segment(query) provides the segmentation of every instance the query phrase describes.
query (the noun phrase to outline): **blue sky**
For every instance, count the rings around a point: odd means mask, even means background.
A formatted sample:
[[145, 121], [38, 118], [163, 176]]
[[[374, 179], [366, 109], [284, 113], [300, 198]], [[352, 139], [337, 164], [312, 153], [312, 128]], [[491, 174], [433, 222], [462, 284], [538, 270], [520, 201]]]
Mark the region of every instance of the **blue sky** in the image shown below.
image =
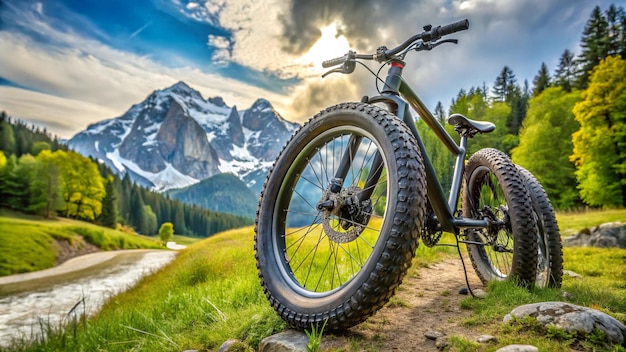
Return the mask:
[[597, 5], [606, 10], [611, 3], [622, 5], [621, 1], [553, 0], [155, 0], [3, 0], [0, 6], [0, 108], [10, 115], [42, 126], [64, 138], [70, 137], [95, 121], [120, 116], [133, 104], [141, 101], [154, 90], [163, 88], [182, 80], [206, 96], [222, 96], [228, 105], [246, 109], [258, 98], [267, 98], [286, 119], [301, 122], [325, 106], [375, 93], [372, 77], [363, 69], [350, 76], [331, 76], [321, 80], [319, 61], [341, 55], [350, 47], [361, 53], [373, 52], [378, 45], [395, 46], [427, 24], [443, 24], [465, 18], [470, 19], [470, 31], [458, 34], [459, 45], [439, 48], [435, 51], [411, 56], [405, 75], [432, 109], [439, 99], [447, 107], [460, 89], [486, 84], [490, 87], [504, 65], [511, 67], [520, 83], [526, 78], [530, 83], [544, 61], [552, 73], [563, 50], [568, 49], [578, 54], [580, 36], [593, 7]]

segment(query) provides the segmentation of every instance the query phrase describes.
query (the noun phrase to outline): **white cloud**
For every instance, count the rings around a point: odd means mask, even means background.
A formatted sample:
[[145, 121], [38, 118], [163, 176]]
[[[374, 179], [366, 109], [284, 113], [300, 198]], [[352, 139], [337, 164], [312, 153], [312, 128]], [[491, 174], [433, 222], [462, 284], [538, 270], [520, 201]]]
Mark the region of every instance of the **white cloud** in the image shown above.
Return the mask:
[[[231, 31], [233, 37], [230, 58], [233, 62], [260, 71], [269, 71], [275, 73], [284, 78], [292, 78], [302, 72], [302, 67], [294, 63], [298, 57], [285, 53], [282, 49], [282, 25], [279, 19], [281, 14], [289, 10], [287, 1], [281, 0], [233, 0], [225, 2], [220, 2], [220, 8], [218, 13], [220, 26], [227, 30]], [[208, 1], [204, 6], [209, 7], [217, 6], [214, 1]]]
[[[33, 121], [38, 119], [45, 125], [50, 125], [50, 121], [65, 120], [65, 131], [58, 131], [64, 138], [83, 129], [90, 123], [120, 115], [132, 105], [141, 101], [154, 90], [164, 88], [180, 80], [184, 81], [207, 97], [220, 95], [230, 105], [238, 105], [239, 109], [248, 108], [256, 99], [263, 97], [273, 102], [279, 111], [287, 106], [285, 97], [242, 82], [215, 74], [206, 73], [191, 67], [169, 68], [156, 63], [147, 58], [119, 51], [95, 42], [76, 37], [71, 38], [72, 48], [46, 47], [25, 37], [4, 31], [0, 33], [0, 52], [10, 52], [12, 55], [0, 55], [0, 65], [3, 69], [3, 77], [22, 86], [35, 87], [41, 92], [37, 94], [23, 90], [13, 90], [10, 95], [2, 96], [2, 107], [12, 116]], [[53, 37], [59, 33], [53, 31], [48, 34]], [[69, 112], [63, 115], [63, 106]]]
[[12, 117], [47, 127], [48, 131], [65, 138], [69, 138], [76, 132], [85, 128], [89, 123], [117, 116], [120, 112], [107, 106], [84, 102], [80, 100], [63, 98], [13, 87], [0, 86], [0, 110], [6, 111]]

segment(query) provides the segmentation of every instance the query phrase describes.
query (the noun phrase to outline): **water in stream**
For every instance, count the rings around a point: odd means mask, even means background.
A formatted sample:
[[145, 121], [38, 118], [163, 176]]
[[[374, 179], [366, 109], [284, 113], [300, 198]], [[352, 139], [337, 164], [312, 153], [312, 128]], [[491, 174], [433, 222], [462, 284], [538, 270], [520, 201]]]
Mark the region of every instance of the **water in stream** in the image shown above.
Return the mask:
[[49, 324], [53, 326], [70, 321], [85, 314], [90, 315], [98, 311], [104, 302], [111, 297], [124, 291], [135, 285], [140, 278], [161, 268], [174, 259], [176, 253], [168, 251], [147, 252], [138, 259], [118, 262], [93, 275], [55, 285], [47, 288], [0, 298], [0, 348], [8, 346], [13, 339], [23, 339], [27, 340], [40, 337], [42, 333], [41, 326], [45, 327]]

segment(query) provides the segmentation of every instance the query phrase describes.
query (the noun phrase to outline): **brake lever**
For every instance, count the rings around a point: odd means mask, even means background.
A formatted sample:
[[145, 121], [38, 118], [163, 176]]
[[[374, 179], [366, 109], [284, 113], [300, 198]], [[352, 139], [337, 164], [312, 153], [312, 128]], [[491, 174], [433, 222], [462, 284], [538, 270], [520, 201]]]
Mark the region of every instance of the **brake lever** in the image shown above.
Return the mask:
[[456, 39], [447, 39], [439, 41], [433, 44], [436, 46], [437, 46], [441, 44], [448, 43], [458, 44], [458, 40]]
[[324, 78], [329, 75], [333, 73], [344, 73], [344, 71], [343, 67], [339, 68], [336, 68], [328, 71], [321, 75], [323, 76], [320, 77]]
[[414, 50], [417, 51], [429, 51], [440, 45], [445, 43], [449, 43], [458, 44], [458, 40], [456, 39], [446, 39], [441, 41], [433, 42], [423, 42], [416, 46]]

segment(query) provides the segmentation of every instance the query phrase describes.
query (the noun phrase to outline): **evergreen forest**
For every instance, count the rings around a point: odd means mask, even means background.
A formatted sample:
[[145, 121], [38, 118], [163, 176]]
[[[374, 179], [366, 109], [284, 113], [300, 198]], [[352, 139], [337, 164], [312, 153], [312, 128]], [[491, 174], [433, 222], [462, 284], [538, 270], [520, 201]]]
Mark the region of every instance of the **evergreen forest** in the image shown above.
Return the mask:
[[161, 225], [168, 222], [172, 223], [177, 234], [193, 237], [207, 237], [219, 232], [252, 224], [252, 219], [223, 213], [213, 212], [195, 205], [190, 205], [132, 183], [127, 173], [122, 179], [104, 165], [70, 150], [54, 136], [50, 135], [46, 130], [11, 119], [5, 112], [0, 112], [0, 206], [27, 213], [40, 215], [46, 218], [60, 216], [87, 221], [113, 228], [121, 225], [131, 227], [137, 232], [146, 235], [156, 235]]
[[[469, 155], [482, 148], [490, 147], [502, 150], [512, 156], [513, 162], [531, 171], [545, 188], [554, 207], [561, 210], [577, 209], [583, 207], [617, 208], [626, 206], [626, 14], [622, 6], [610, 5], [606, 10], [596, 6], [587, 21], [580, 40], [580, 54], [574, 55], [571, 48], [565, 48], [558, 60], [558, 65], [552, 70], [543, 62], [531, 83], [518, 81], [511, 67], [503, 67], [490, 89], [485, 85], [461, 89], [448, 108], [449, 113], [460, 113], [471, 119], [492, 121], [497, 127], [493, 133], [475, 136], [469, 143]], [[449, 188], [454, 164], [452, 156], [428, 129], [425, 123], [418, 121], [418, 128], [428, 152], [445, 188]], [[440, 101], [435, 108], [435, 116], [445, 125], [447, 113]], [[457, 135], [451, 126], [445, 126], [453, 137]]]

